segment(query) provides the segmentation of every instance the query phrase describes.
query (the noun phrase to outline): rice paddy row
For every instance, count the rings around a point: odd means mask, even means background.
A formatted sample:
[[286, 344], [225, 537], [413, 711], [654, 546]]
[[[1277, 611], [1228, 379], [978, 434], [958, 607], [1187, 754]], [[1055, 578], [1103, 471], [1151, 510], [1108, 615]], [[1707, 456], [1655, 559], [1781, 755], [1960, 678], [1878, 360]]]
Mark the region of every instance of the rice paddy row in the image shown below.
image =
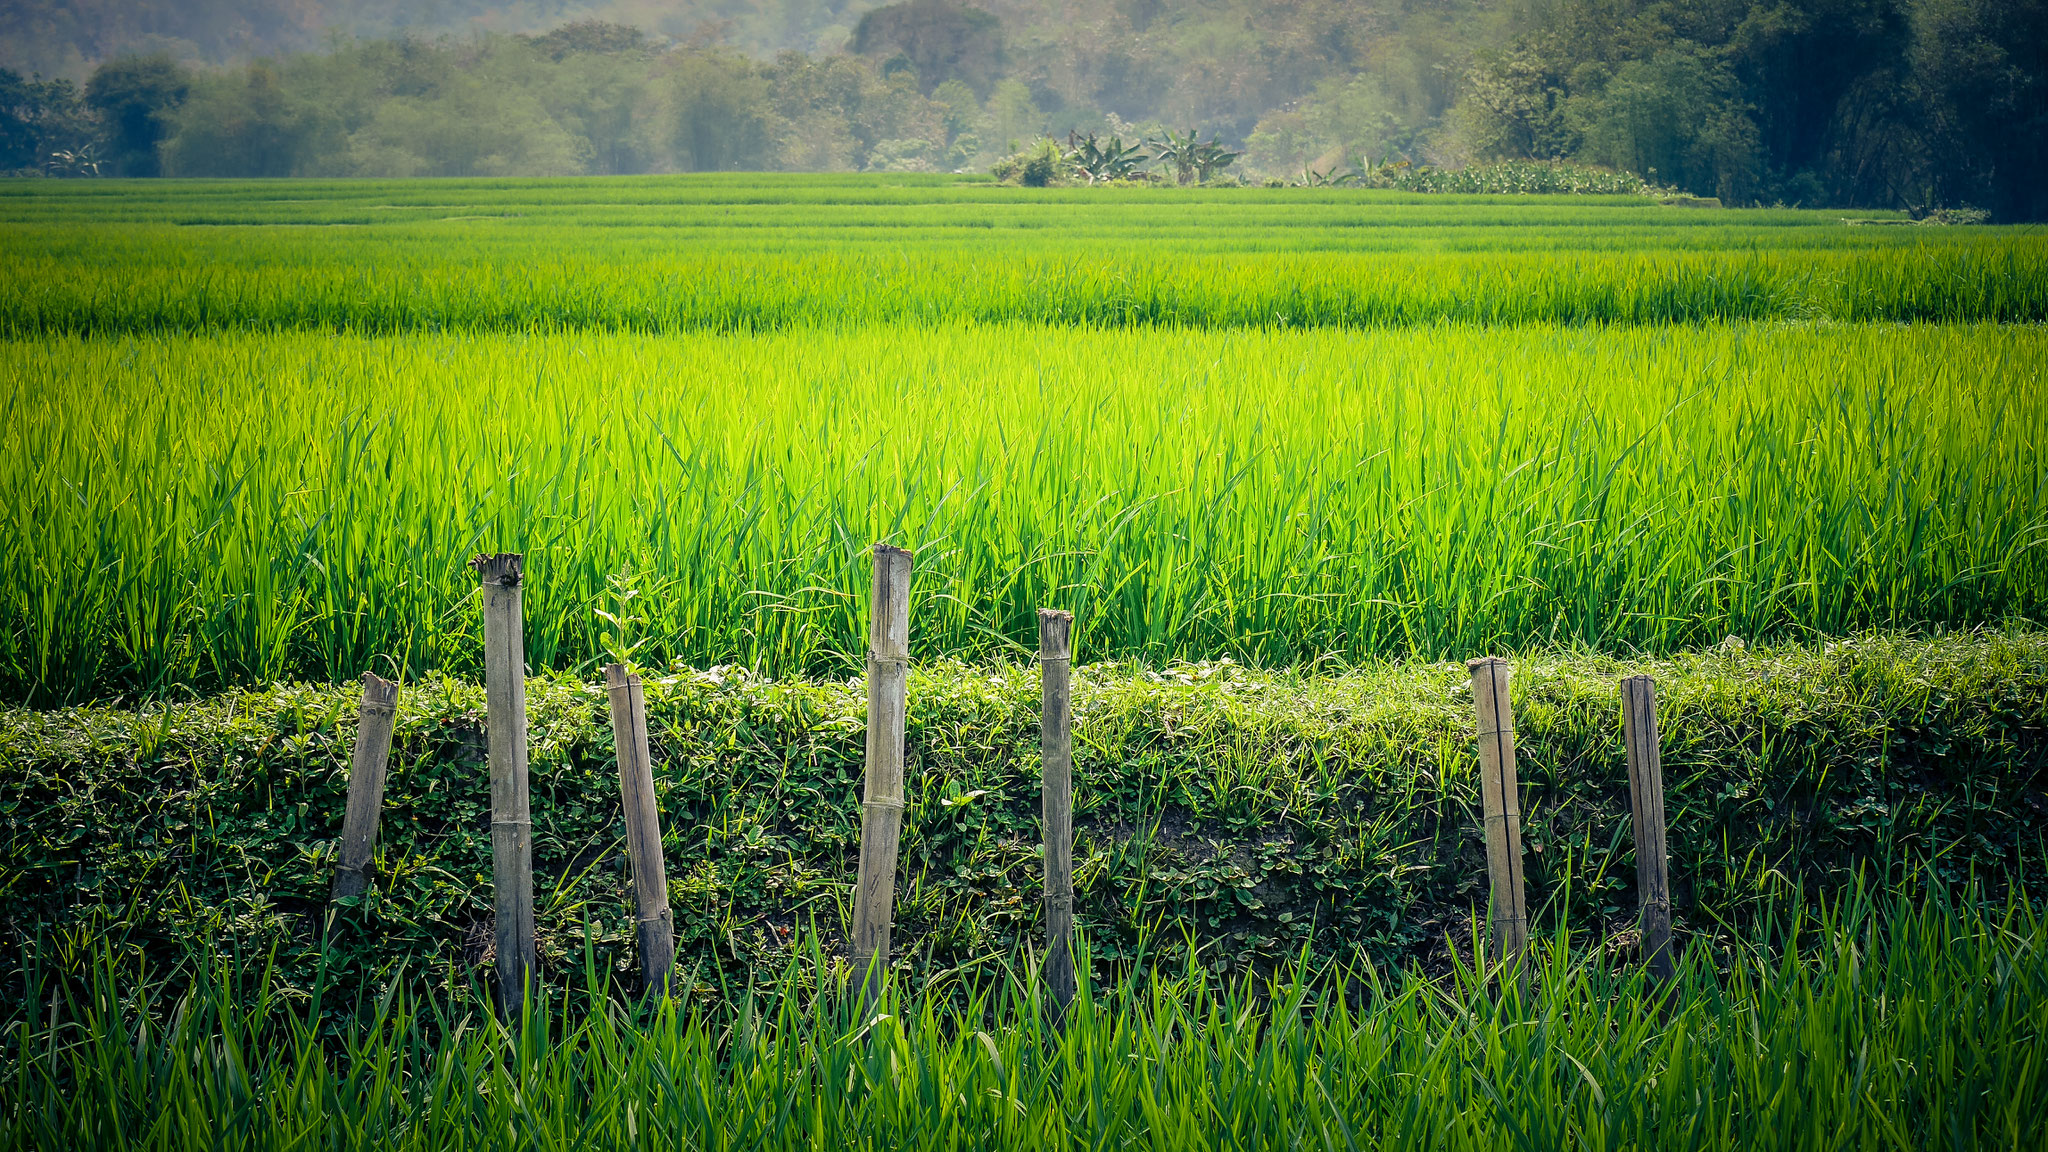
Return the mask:
[[1038, 606], [1075, 611], [1080, 658], [1234, 658], [1267, 665], [1391, 655], [1433, 658], [1539, 644], [1651, 650], [1902, 626], [2038, 619], [2048, 599], [2048, 335], [2038, 328], [1734, 325], [1656, 329], [1438, 328], [1385, 331], [1089, 331], [1025, 325], [880, 327], [845, 333], [365, 337], [302, 333], [37, 340], [0, 345], [0, 401], [15, 417], [0, 437], [0, 684], [11, 699], [42, 701], [287, 678], [344, 679], [370, 668], [474, 674], [479, 653], [471, 553], [507, 549], [528, 556], [527, 653], [535, 667], [587, 670], [630, 645], [642, 662], [739, 663], [767, 673], [843, 674], [859, 666], [870, 542], [917, 548], [912, 654], [972, 657], [1029, 652]]
[[380, 182], [134, 185], [49, 182], [0, 188], [0, 336], [335, 328], [361, 333], [855, 329], [877, 323], [1021, 322], [1094, 327], [1378, 327], [1439, 323], [1653, 324], [1772, 319], [1907, 322], [2037, 322], [2048, 318], [2048, 239], [2016, 228], [1844, 228], [1840, 213], [1697, 211], [1637, 199], [1440, 197], [1320, 190], [1023, 190], [952, 180], [732, 178], [567, 182]]

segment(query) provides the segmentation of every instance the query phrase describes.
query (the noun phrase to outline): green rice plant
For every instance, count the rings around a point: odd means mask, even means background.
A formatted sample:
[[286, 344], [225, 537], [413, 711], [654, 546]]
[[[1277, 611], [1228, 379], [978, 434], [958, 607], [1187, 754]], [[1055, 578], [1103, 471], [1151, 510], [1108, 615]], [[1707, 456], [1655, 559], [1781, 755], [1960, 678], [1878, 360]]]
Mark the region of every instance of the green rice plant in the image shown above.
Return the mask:
[[513, 1028], [494, 1021], [483, 999], [417, 999], [396, 971], [389, 989], [341, 1012], [277, 995], [261, 967], [196, 958], [183, 991], [159, 990], [160, 975], [106, 959], [85, 989], [40, 989], [35, 1012], [8, 1026], [0, 1130], [9, 1146], [53, 1148], [899, 1148], [1922, 1149], [2036, 1148], [2048, 1134], [2048, 1076], [2038, 1055], [2048, 1021], [2048, 937], [2038, 913], [2022, 901], [1990, 908], [1934, 897], [1919, 904], [1858, 898], [1813, 913], [1791, 908], [1769, 938], [1688, 950], [1674, 985], [1660, 992], [1600, 951], [1539, 939], [1526, 965], [1532, 993], [1481, 955], [1437, 975], [1297, 968], [1267, 981], [1212, 982], [1201, 971], [1086, 989], [1062, 1031], [1048, 1024], [1028, 956], [997, 956], [858, 1015], [815, 945], [779, 975], [703, 1000], [636, 1010], [615, 1000], [594, 968], [576, 1006], [546, 998]]
[[0, 335], [346, 328], [355, 332], [754, 331], [895, 323], [1024, 322], [1093, 327], [1343, 327], [1465, 323], [1657, 324], [1752, 319], [2037, 322], [2048, 317], [2048, 239], [2011, 228], [1851, 229], [1827, 212], [1674, 210], [1637, 198], [1439, 197], [1350, 190], [1018, 189], [944, 179], [729, 177], [588, 181], [185, 183], [163, 186], [53, 181], [0, 188]]
[[527, 654], [534, 667], [589, 671], [602, 659], [615, 577], [634, 573], [643, 662], [744, 665], [757, 672], [844, 674], [859, 668], [870, 543], [916, 547], [912, 648], [918, 659], [1029, 652], [1037, 607], [1072, 609], [1083, 658], [1232, 658], [1262, 666], [1392, 655], [1438, 659], [1536, 643], [1666, 651], [1737, 637], [1839, 636], [1864, 628], [2039, 618], [2048, 589], [2047, 340], [2037, 328], [1735, 325], [1706, 327], [1077, 332], [1039, 326], [939, 326], [753, 335], [345, 336], [318, 332], [0, 343], [0, 509], [0, 692], [29, 701], [436, 668], [473, 676], [480, 650], [470, 555], [481, 550], [527, 554]]

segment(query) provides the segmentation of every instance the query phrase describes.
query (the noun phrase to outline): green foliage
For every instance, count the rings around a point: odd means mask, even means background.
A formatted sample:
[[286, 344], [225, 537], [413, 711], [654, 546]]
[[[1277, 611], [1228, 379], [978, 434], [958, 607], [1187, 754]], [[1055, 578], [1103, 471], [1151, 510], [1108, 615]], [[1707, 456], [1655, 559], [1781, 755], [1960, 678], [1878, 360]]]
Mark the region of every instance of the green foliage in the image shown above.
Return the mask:
[[676, 135], [673, 147], [678, 166], [687, 171], [758, 170], [773, 167], [774, 134], [771, 119], [769, 79], [745, 59], [702, 52], [678, 62], [671, 72], [671, 106]]
[[1197, 131], [1191, 128], [1186, 133], [1178, 135], [1169, 129], [1145, 144], [1157, 150], [1155, 160], [1172, 166], [1178, 183], [1182, 185], [1207, 183], [1242, 154], [1225, 149], [1218, 139], [1201, 140]]
[[[1363, 182], [1364, 173], [1357, 171], [1320, 171], [1311, 167], [1304, 169], [1299, 182], [1301, 186], [1319, 188], [1340, 187]], [[1284, 180], [1279, 186], [1285, 186]]]
[[1586, 162], [1612, 167], [1638, 183], [1644, 178], [1737, 203], [1753, 203], [1764, 181], [1759, 129], [1740, 109], [1740, 86], [1730, 67], [1695, 50], [1664, 49], [1649, 60], [1631, 60], [1618, 67], [1591, 107], [1580, 112], [1586, 119], [1577, 155]]
[[1028, 148], [997, 160], [990, 168], [990, 173], [998, 182], [1037, 188], [1045, 188], [1064, 182], [1065, 177], [1075, 170], [1071, 154], [1052, 139], [1041, 139]]
[[556, 63], [575, 55], [621, 56], [650, 50], [650, 39], [644, 31], [634, 26], [592, 19], [568, 23], [540, 35], [521, 37]]
[[[1573, 33], [1553, 32], [1536, 36], [1517, 49], [1485, 59], [1475, 70], [1458, 111], [1467, 144], [1482, 156], [1571, 158], [1626, 171], [1638, 185], [1644, 177], [1745, 204], [1753, 200], [1764, 179], [1762, 145], [1745, 104], [1735, 65], [1722, 53], [1690, 43], [1656, 47], [1652, 56], [1630, 59], [1632, 39], [1594, 50], [1577, 47], [1600, 35], [1572, 22]], [[1590, 62], [1570, 55], [1579, 50], [1603, 52], [1603, 58]], [[1566, 24], [1581, 17], [1566, 13], [1556, 18]]]
[[1017, 167], [1017, 179], [1020, 184], [1029, 187], [1047, 187], [1056, 182], [1065, 169], [1066, 160], [1055, 141], [1043, 140], [1033, 149], [1023, 155]]
[[989, 92], [1000, 75], [1003, 62], [1003, 35], [1001, 22], [987, 11], [948, 0], [906, 0], [872, 9], [861, 16], [849, 46], [853, 52], [881, 59], [886, 74], [890, 64], [900, 61], [915, 76], [920, 89], [928, 95], [945, 82], [959, 82], [978, 94]]
[[[170, 45], [231, 67], [192, 80], [210, 99], [169, 117], [188, 173], [333, 175], [618, 173], [725, 169], [673, 122], [667, 74], [712, 60], [768, 81], [739, 87], [741, 124], [766, 131], [768, 144], [741, 149], [750, 168], [810, 170], [976, 170], [1038, 138], [1090, 132], [1135, 138], [1128, 125], [1192, 124], [1240, 151], [1252, 179], [1340, 169], [1353, 156], [1454, 170], [1502, 159], [1588, 163], [1733, 204], [1785, 203], [1924, 210], [1977, 203], [2005, 221], [2048, 214], [2041, 107], [2048, 73], [2048, 5], [2039, 0], [1575, 0], [1504, 6], [1467, 0], [1386, 6], [1217, 0], [1120, 0], [1080, 17], [1061, 4], [1014, 0], [989, 11], [953, 0], [913, 0], [864, 9], [845, 0], [790, 0], [748, 7], [721, 0], [577, 0], [492, 14], [489, 26], [513, 30], [548, 18], [572, 21], [541, 34], [475, 37], [478, 0], [452, 0], [401, 13], [387, 0], [330, 13], [331, 0], [248, 10], [246, 0], [147, 6], [132, 14], [97, 9], [89, 32], [60, 0], [24, 0], [0, 12], [0, 41], [14, 66], [84, 76], [91, 60]], [[152, 155], [106, 137], [50, 146], [74, 152], [90, 141], [120, 170], [147, 171]], [[890, 117], [919, 121], [914, 130], [869, 124], [875, 93], [892, 91]], [[473, 118], [487, 143], [473, 150], [442, 124]], [[790, 72], [828, 74], [829, 84], [780, 88]], [[107, 127], [156, 131], [149, 116]], [[398, 39], [338, 40], [328, 30], [389, 37]]]
[[1130, 179], [1138, 175], [1141, 167], [1146, 161], [1143, 143], [1125, 146], [1120, 136], [1113, 136], [1106, 142], [1100, 141], [1093, 132], [1084, 137], [1070, 136], [1065, 159], [1070, 168], [1089, 183]]
[[146, 177], [159, 176], [161, 169], [158, 147], [168, 134], [167, 123], [187, 97], [192, 81], [190, 73], [165, 53], [110, 60], [95, 70], [84, 91], [85, 101], [104, 122], [112, 175]]
[[1010, 154], [1020, 151], [1025, 143], [1045, 133], [1049, 128], [1048, 118], [1037, 106], [1029, 87], [1013, 78], [998, 83], [987, 99], [986, 134], [991, 146], [999, 146]]
[[[70, 81], [26, 78], [14, 71], [0, 67], [0, 175], [24, 174], [53, 169], [60, 175], [88, 175], [97, 173], [76, 171], [76, 157], [83, 152], [97, 153], [93, 129], [81, 94]], [[68, 153], [73, 162], [52, 165], [53, 156], [60, 152]]]
[[1408, 166], [1361, 171], [1361, 181], [1369, 186], [1388, 187], [1417, 192], [1504, 195], [1550, 195], [1653, 196], [1660, 191], [1632, 173], [1563, 162], [1506, 161], [1456, 170]]
[[1348, 157], [1378, 158], [1380, 164], [1425, 154], [1427, 141], [1424, 130], [1442, 111], [1429, 111], [1420, 92], [1397, 90], [1386, 71], [1327, 78], [1309, 96], [1263, 115], [1246, 138], [1245, 165], [1257, 171], [1290, 175], [1307, 169], [1338, 170]]
[[2037, 111], [2048, 102], [2048, 4], [2037, 0], [1923, 0], [1912, 8], [1911, 95], [1918, 131], [1880, 152], [1888, 176], [1911, 190], [1907, 202], [1927, 207], [1975, 202], [1988, 205], [2003, 219], [2040, 219], [2048, 215], [2048, 126]]
[[[1674, 888], [1681, 939], [1703, 943], [1768, 934], [1769, 909], [1788, 892], [1838, 893], [1864, 880], [2039, 889], [2048, 761], [2048, 636], [2029, 632], [1908, 639], [1874, 636], [1777, 652], [1728, 647], [1660, 662], [1535, 653], [1517, 660], [1513, 679], [1530, 901], [1542, 928], [1624, 951], [1636, 903], [1616, 682], [1636, 670], [1658, 678]], [[279, 991], [302, 998], [322, 979], [341, 1003], [376, 990], [403, 957], [408, 978], [455, 994], [478, 973], [492, 905], [480, 686], [432, 677], [407, 683], [400, 701], [373, 894], [358, 907], [327, 908], [353, 728], [355, 688], [288, 686], [185, 703], [0, 712], [0, 906], [8, 962], [81, 981], [102, 945], [168, 971], [199, 945], [275, 962]], [[1074, 693], [1077, 910], [1100, 978], [1197, 964], [1218, 976], [1276, 969], [1303, 955], [1442, 971], [1486, 900], [1470, 694], [1462, 664], [1373, 664], [1335, 676], [1269, 675], [1221, 663], [1081, 668]], [[860, 681], [761, 681], [734, 668], [645, 674], [651, 739], [682, 969], [698, 989], [738, 988], [797, 959], [794, 945], [812, 930], [836, 953], [850, 912], [865, 715]], [[1028, 666], [915, 666], [909, 688], [906, 818], [895, 930], [897, 973], [920, 989], [1039, 935], [1037, 678]], [[634, 943], [605, 696], [600, 686], [553, 677], [529, 683], [538, 940], [546, 981], [559, 990], [583, 968], [627, 973]], [[19, 993], [24, 973], [0, 968], [0, 997]]]
[[[1482, 967], [1460, 966], [1440, 976], [1298, 969], [1270, 982], [1216, 979], [1197, 969], [1086, 991], [1063, 1028], [1048, 1020], [1028, 954], [998, 953], [915, 996], [888, 996], [872, 1016], [822, 980], [815, 949], [683, 1007], [544, 1002], [514, 1029], [498, 1025], [481, 996], [418, 997], [403, 985], [339, 1008], [290, 996], [256, 961], [195, 957], [191, 992], [179, 999], [157, 970], [109, 960], [83, 986], [50, 988], [49, 1008], [8, 1021], [9, 1102], [0, 1137], [13, 1146], [159, 1149], [344, 1147], [597, 1149], [1026, 1148], [1528, 1148], [1671, 1147], [1759, 1150], [1901, 1146], [1945, 1152], [2039, 1144], [2048, 1085], [2034, 1042], [2048, 1026], [2048, 926], [2023, 902], [1983, 907], [1936, 893], [1919, 902], [1851, 897], [1812, 912], [1790, 903], [1768, 943], [1695, 952], [1666, 996], [1611, 956], [1539, 940], [1526, 997]], [[606, 991], [602, 973], [581, 978], [593, 999]]]
[[299, 171], [312, 157], [306, 155], [319, 137], [314, 111], [287, 97], [277, 71], [264, 65], [253, 65], [242, 78], [201, 78], [187, 103], [184, 125], [167, 150], [166, 167], [172, 175], [283, 177]]
[[[162, 148], [167, 172], [184, 176], [386, 175], [391, 176], [552, 175], [641, 169], [657, 151], [650, 106], [657, 93], [646, 78], [647, 54], [595, 55], [562, 45], [490, 38], [467, 51], [436, 44], [365, 42], [343, 46], [330, 56], [298, 56], [200, 76]], [[692, 158], [683, 141], [679, 155], [685, 166]], [[696, 57], [677, 62], [685, 74]]]
[[586, 22], [539, 37], [487, 37], [474, 44], [369, 41], [344, 44], [328, 55], [300, 55], [199, 76], [162, 149], [169, 173], [187, 176], [461, 176], [610, 174], [673, 171], [890, 169], [907, 153], [942, 155], [980, 114], [971, 99], [945, 104], [919, 96], [914, 84], [889, 82], [854, 57], [787, 54], [767, 64], [728, 51], [697, 48], [656, 51], [627, 27]]
[[920, 156], [939, 153], [947, 146], [943, 118], [948, 109], [922, 97], [907, 74], [885, 80], [852, 57], [836, 56], [813, 60], [794, 54], [784, 54], [768, 69], [782, 141], [781, 168], [878, 168], [913, 151]]
[[1721, 639], [1843, 634], [1861, 627], [2037, 618], [2043, 613], [2044, 334], [2032, 329], [1743, 325], [1669, 329], [1131, 330], [937, 326], [672, 337], [590, 334], [369, 338], [322, 333], [38, 342], [0, 346], [0, 394], [17, 419], [0, 433], [0, 679], [8, 697], [46, 701], [299, 677], [340, 681], [387, 660], [408, 671], [476, 669], [474, 551], [527, 555], [527, 656], [536, 668], [585, 668], [603, 652], [592, 610], [607, 605], [607, 577], [627, 566], [669, 581], [642, 598], [654, 662], [737, 663], [776, 674], [857, 669], [870, 541], [918, 548], [916, 654], [973, 656], [1030, 650], [1039, 606], [1074, 610], [1086, 653], [1159, 659], [1224, 656], [1269, 665], [1386, 654], [1436, 658], [1543, 640], [1665, 652]]
[[1484, 158], [1566, 158], [1616, 167], [1705, 196], [1742, 203], [1765, 199], [1920, 208], [1961, 201], [1994, 204], [2005, 218], [2038, 217], [2048, 206], [2041, 193], [2048, 127], [2021, 109], [2039, 106], [2048, 77], [2048, 3], [1984, 0], [1808, 0], [1702, 5], [1672, 0], [1568, 0], [1527, 9], [1514, 37], [1475, 53], [1451, 120], [1466, 151]]

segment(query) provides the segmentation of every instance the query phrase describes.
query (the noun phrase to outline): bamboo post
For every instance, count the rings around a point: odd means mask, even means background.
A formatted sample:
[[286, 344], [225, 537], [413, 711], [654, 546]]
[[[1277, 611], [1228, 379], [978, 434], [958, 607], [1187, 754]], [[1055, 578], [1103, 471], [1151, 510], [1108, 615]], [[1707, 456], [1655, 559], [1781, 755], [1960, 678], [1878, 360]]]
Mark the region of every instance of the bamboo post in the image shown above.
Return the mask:
[[347, 799], [333, 893], [336, 900], [362, 896], [368, 890], [394, 724], [399, 685], [365, 672], [356, 739], [352, 754]]
[[619, 773], [628, 848], [636, 897], [636, 923], [645, 990], [667, 994], [674, 955], [674, 937], [666, 883], [658, 809], [655, 799], [641, 678], [615, 663], [605, 669]]
[[879, 543], [873, 549], [873, 587], [867, 672], [868, 706], [862, 828], [850, 958], [861, 988], [863, 1006], [871, 1005], [878, 994], [888, 962], [895, 873], [903, 808], [903, 774], [907, 663], [908, 605], [912, 552]]
[[484, 592], [485, 664], [488, 722], [488, 755], [492, 808], [491, 829], [496, 915], [495, 932], [496, 974], [501, 1007], [507, 1018], [518, 1022], [534, 971], [534, 922], [531, 865], [531, 825], [528, 782], [527, 722], [524, 679], [521, 555], [515, 554], [478, 555], [470, 563], [480, 576]]
[[1626, 678], [1621, 682], [1624, 728], [1637, 865], [1643, 953], [1652, 974], [1662, 982], [1676, 975], [1671, 952], [1671, 924], [1668, 859], [1660, 746], [1654, 680], [1645, 674]]
[[1507, 661], [1493, 656], [1468, 661], [1477, 716], [1485, 838], [1491, 893], [1491, 922], [1494, 947], [1504, 960], [1518, 956], [1527, 944], [1527, 930], [1520, 820], [1513, 723], [1509, 693], [1510, 670]]
[[1062, 1022], [1076, 991], [1076, 976], [1072, 953], [1073, 916], [1070, 671], [1072, 613], [1042, 608], [1038, 613], [1042, 680], [1042, 807], [1047, 945], [1044, 979], [1053, 999], [1053, 1018], [1056, 1025]]

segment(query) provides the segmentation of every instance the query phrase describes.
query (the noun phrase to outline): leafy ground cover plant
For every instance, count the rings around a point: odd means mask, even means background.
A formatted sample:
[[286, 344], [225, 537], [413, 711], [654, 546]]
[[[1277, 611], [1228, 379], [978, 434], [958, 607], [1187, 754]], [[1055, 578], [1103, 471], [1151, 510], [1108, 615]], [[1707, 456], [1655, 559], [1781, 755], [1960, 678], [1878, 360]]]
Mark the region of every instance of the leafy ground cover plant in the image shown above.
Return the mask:
[[[1858, 882], [2032, 891], [2042, 879], [2048, 640], [2031, 631], [1909, 639], [1874, 636], [1809, 648], [1716, 650], [1657, 662], [1533, 652], [1515, 661], [1530, 899], [1539, 926], [1624, 955], [1633, 948], [1634, 874], [1616, 684], [1623, 673], [1647, 670], [1660, 680], [1673, 880], [1682, 939], [1753, 939], [1773, 898], [1842, 892]], [[479, 686], [432, 678], [408, 684], [400, 705], [374, 895], [353, 907], [328, 904], [355, 702], [349, 689], [294, 685], [191, 702], [0, 713], [0, 915], [6, 937], [0, 999], [24, 995], [25, 965], [82, 993], [94, 958], [107, 950], [169, 972], [197, 941], [226, 954], [270, 958], [277, 993], [303, 999], [321, 984], [348, 998], [382, 985], [392, 964], [438, 996], [459, 992], [486, 966], [491, 895]], [[1220, 979], [1273, 970], [1301, 957], [1442, 972], [1485, 896], [1470, 699], [1462, 665], [1392, 663], [1321, 678], [1213, 665], [1084, 667], [1075, 692], [1076, 907], [1102, 979], [1194, 965]], [[646, 677], [682, 985], [707, 995], [788, 963], [808, 933], [833, 952], [850, 910], [864, 713], [858, 681], [763, 680], [728, 669]], [[913, 671], [895, 973], [908, 990], [1026, 944], [1040, 934], [1036, 674], [1023, 666], [942, 664]], [[610, 974], [634, 968], [616, 776], [601, 688], [563, 677], [530, 685], [536, 885], [543, 978], [559, 989], [587, 962]]]

